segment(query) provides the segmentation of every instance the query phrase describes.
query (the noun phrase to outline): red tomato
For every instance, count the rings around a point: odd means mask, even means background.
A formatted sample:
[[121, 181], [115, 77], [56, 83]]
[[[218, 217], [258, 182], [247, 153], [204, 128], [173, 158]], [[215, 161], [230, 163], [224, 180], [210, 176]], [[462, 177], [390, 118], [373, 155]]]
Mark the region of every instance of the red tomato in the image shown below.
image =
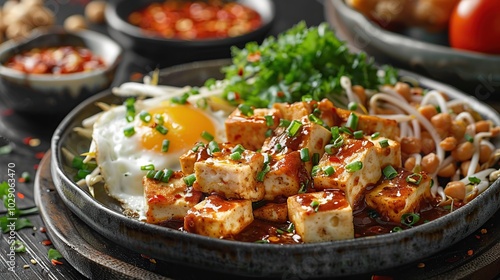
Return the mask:
[[493, 54], [500, 54], [500, 0], [462, 0], [455, 9], [450, 19], [449, 34], [450, 45], [454, 48]]

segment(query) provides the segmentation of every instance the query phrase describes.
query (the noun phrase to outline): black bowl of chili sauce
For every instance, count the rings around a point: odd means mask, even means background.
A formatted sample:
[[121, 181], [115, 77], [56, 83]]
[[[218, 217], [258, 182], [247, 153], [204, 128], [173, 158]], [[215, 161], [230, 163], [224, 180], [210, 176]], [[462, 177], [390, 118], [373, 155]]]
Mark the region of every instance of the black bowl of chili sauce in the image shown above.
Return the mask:
[[20, 113], [35, 115], [65, 115], [85, 99], [109, 87], [114, 78], [117, 67], [121, 59], [122, 49], [118, 44], [103, 34], [87, 30], [68, 32], [59, 28], [53, 28], [48, 30], [38, 30], [22, 41], [10, 41], [0, 45], [0, 98], [6, 106]]
[[217, 58], [230, 57], [232, 45], [241, 48], [248, 42], [253, 41], [261, 42], [267, 35], [275, 18], [275, 9], [272, 0], [203, 1], [195, 0], [141, 0], [135, 1], [117, 0], [109, 3], [106, 10], [106, 17], [109, 34], [126, 49], [131, 49], [144, 56], [156, 59], [156, 61], [166, 61], [170, 64]]

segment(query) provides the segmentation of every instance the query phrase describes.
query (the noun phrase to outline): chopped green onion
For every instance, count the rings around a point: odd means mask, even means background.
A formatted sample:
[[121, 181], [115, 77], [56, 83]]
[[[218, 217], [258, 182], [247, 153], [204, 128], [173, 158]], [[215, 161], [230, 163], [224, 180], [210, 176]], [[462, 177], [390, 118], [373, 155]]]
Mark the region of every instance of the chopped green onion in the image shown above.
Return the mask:
[[380, 132], [376, 132], [371, 135], [371, 139], [373, 140], [377, 139], [380, 135]]
[[359, 131], [355, 131], [353, 134], [355, 139], [362, 139], [364, 135], [363, 131], [361, 130], [357, 130]]
[[131, 127], [124, 128], [123, 132], [126, 137], [130, 137], [135, 134], [135, 129], [132, 125]]
[[198, 95], [200, 92], [198, 87], [195, 86], [191, 88], [188, 92], [190, 95]]
[[407, 176], [406, 178], [406, 182], [411, 183], [416, 185], [420, 184], [420, 183], [422, 179], [422, 175], [420, 174], [414, 173], [412, 174]]
[[467, 141], [471, 143], [475, 142], [474, 141], [474, 137], [473, 137], [470, 135], [466, 133], [464, 136], [464, 137], [466, 140]]
[[220, 152], [220, 148], [217, 142], [213, 140], [211, 141], [210, 141], [208, 145], [208, 149], [210, 153], [211, 154], [212, 154], [216, 152]]
[[270, 241], [266, 239], [259, 239], [261, 240], [257, 240], [253, 243], [259, 243], [266, 244], [270, 243]]
[[358, 171], [362, 169], [363, 165], [361, 161], [356, 161], [354, 162], [349, 164], [345, 166], [345, 169], [348, 171], [346, 172], [352, 173]]
[[236, 145], [236, 146], [232, 148], [231, 152], [235, 153], [234, 152], [242, 153], [246, 150], [245, 149], [241, 144], [240, 144]]
[[240, 104], [238, 107], [238, 108], [243, 115], [248, 116], [252, 116], [254, 113], [254, 111], [252, 107], [246, 104]]
[[303, 95], [301, 98], [301, 101], [305, 102], [309, 102], [314, 100], [312, 96], [308, 94], [306, 94], [307, 95]]
[[318, 108], [314, 108], [313, 113], [314, 116], [319, 117], [321, 114], [322, 113], [320, 109]]
[[145, 123], [149, 123], [151, 121], [152, 117], [150, 113], [146, 111], [141, 111], [140, 115], [139, 113], [139, 118]]
[[288, 136], [293, 137], [295, 137], [299, 131], [302, 127], [302, 123], [301, 122], [297, 120], [293, 120], [290, 124], [287, 129]]
[[74, 168], [81, 169], [83, 165], [83, 159], [80, 157], [75, 156], [72, 161], [72, 167]]
[[358, 126], [358, 122], [359, 118], [355, 113], [351, 113], [348, 118], [346, 123], [346, 127], [350, 128], [352, 130], [356, 130]]
[[208, 141], [212, 141], [214, 138], [214, 136], [209, 133], [210, 132], [204, 131], [201, 133], [201, 137], [206, 140]]
[[282, 147], [283, 146], [279, 143], [278, 142], [275, 146], [275, 150], [277, 151], [281, 151]]
[[239, 152], [234, 152], [230, 154], [230, 158], [235, 161], [237, 161], [241, 159], [242, 157], [241, 153]]
[[161, 179], [161, 181], [167, 183], [170, 179], [171, 177], [174, 173], [174, 171], [170, 169], [164, 169], [163, 171], [163, 175]]
[[289, 126], [291, 122], [288, 120], [284, 119], [280, 119], [279, 126], [282, 127], [287, 127]]
[[273, 132], [273, 130], [272, 129], [268, 129], [265, 134], [265, 137], [271, 137]]
[[315, 164], [312, 168], [311, 172], [311, 176], [313, 176], [313, 177], [317, 175], [320, 169], [321, 169], [320, 166], [316, 165]]
[[313, 153], [312, 159], [312, 163], [313, 165], [317, 165], [319, 163], [320, 157], [319, 153]]
[[172, 103], [179, 104], [186, 104], [189, 97], [190, 96], [187, 92], [182, 95], [183, 96], [178, 96], [171, 98]]
[[383, 169], [383, 173], [385, 177], [386, 178], [390, 180], [396, 177], [398, 173], [397, 172], [392, 165], [388, 165]]
[[131, 122], [134, 120], [135, 114], [136, 113], [134, 103], [135, 105], [135, 99], [133, 98], [127, 98], [124, 103], [125, 103], [126, 110], [125, 115], [127, 122]]
[[269, 164], [271, 159], [269, 154], [265, 153], [262, 153], [262, 154], [264, 158], [264, 164]]
[[164, 172], [160, 170], [158, 172], [157, 170], [153, 178], [156, 180], [161, 180], [164, 174]]
[[335, 169], [331, 166], [328, 166], [323, 168], [323, 172], [328, 176], [330, 176], [334, 174], [335, 173]]
[[82, 169], [81, 169], [77, 171], [77, 173], [76, 177], [80, 179], [84, 179], [85, 177], [91, 173], [91, 171]]
[[344, 139], [343, 137], [339, 137], [334, 141], [333, 146], [335, 148], [340, 148], [344, 143]]
[[193, 147], [191, 150], [194, 152], [198, 152], [198, 151], [200, 147], [204, 147], [204, 144], [201, 142], [197, 142]]
[[310, 160], [309, 151], [309, 149], [307, 148], [302, 148], [300, 151], [300, 155], [301, 161], [306, 162]]
[[19, 253], [21, 253], [26, 252], [26, 248], [25, 244], [21, 241], [17, 239], [11, 244], [10, 248], [13, 248], [14, 252]]
[[272, 115], [268, 115], [264, 116], [266, 123], [267, 126], [270, 127], [274, 125], [274, 119]]
[[325, 148], [325, 153], [330, 154], [328, 155], [332, 155], [334, 153], [334, 149], [337, 148], [333, 145], [335, 144], [326, 144], [324, 150]]
[[191, 174], [183, 178], [183, 180], [187, 186], [192, 186], [195, 181], [196, 181], [196, 177], [194, 173], [192, 174]]
[[169, 148], [170, 142], [168, 139], [164, 139], [162, 142], [162, 146], [161, 151], [164, 152], [168, 152]]
[[149, 170], [146, 175], [146, 176], [148, 179], [152, 179], [156, 173], [156, 170]]
[[168, 133], [168, 129], [165, 126], [161, 125], [157, 125], [155, 128], [155, 130], [159, 132], [160, 134], [165, 135]]
[[313, 201], [312, 201], [310, 205], [316, 213], [317, 212], [318, 212], [320, 204], [320, 202], [316, 200], [315, 200]]
[[358, 103], [356, 102], [350, 102], [348, 105], [348, 110], [352, 111], [356, 111], [358, 107]]
[[154, 119], [155, 119], [155, 123], [159, 125], [163, 125], [164, 123], [164, 117], [160, 114], [155, 114]]
[[391, 232], [400, 232], [404, 230], [400, 227], [394, 227]]
[[323, 125], [323, 123], [324, 123], [322, 119], [319, 118], [313, 114], [309, 114], [308, 117], [309, 120], [314, 123], [321, 125]]
[[416, 224], [420, 219], [420, 217], [418, 214], [412, 213], [406, 213], [401, 216], [401, 224], [408, 226], [412, 226]]
[[346, 134], [352, 135], [352, 131], [347, 127], [343, 126], [339, 128], [339, 131]]
[[382, 139], [384, 140], [380, 140], [379, 143], [382, 148], [385, 148], [389, 146], [389, 144], [388, 139]]
[[340, 137], [340, 131], [338, 126], [334, 126], [329, 130], [331, 130], [332, 140], [334, 141], [338, 138]]
[[293, 223], [290, 223], [286, 229], [287, 232], [289, 233], [293, 233], [295, 229], [295, 227]]
[[142, 170], [154, 170], [155, 168], [154, 164], [146, 164], [148, 165], [144, 165], [139, 168]]
[[307, 190], [307, 183], [301, 182], [300, 185], [300, 189], [299, 187], [298, 193], [305, 193]]
[[270, 170], [270, 166], [267, 164], [265, 164], [263, 170], [258, 173], [257, 176], [257, 181], [261, 182], [263, 181], [265, 176]]
[[481, 181], [482, 180], [476, 177], [472, 176], [470, 177], [468, 177], [469, 182], [473, 184], [479, 184]]

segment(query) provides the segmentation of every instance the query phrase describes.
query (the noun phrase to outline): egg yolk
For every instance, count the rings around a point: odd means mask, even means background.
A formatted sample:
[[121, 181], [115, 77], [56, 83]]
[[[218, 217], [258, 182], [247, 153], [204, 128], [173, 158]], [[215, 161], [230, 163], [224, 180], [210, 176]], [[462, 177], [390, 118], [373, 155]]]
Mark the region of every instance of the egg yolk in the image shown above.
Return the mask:
[[[141, 140], [141, 144], [143, 148], [157, 152], [162, 152], [163, 141], [166, 139], [170, 140], [168, 152], [183, 153], [193, 147], [196, 142], [204, 140], [201, 135], [204, 130], [215, 137], [215, 125], [209, 116], [201, 110], [190, 105], [172, 105], [170, 106], [160, 107], [148, 111], [152, 119], [148, 122], [141, 122], [140, 128], [135, 128]], [[169, 131], [164, 135], [156, 129], [155, 116], [160, 115], [163, 117], [163, 126]]]

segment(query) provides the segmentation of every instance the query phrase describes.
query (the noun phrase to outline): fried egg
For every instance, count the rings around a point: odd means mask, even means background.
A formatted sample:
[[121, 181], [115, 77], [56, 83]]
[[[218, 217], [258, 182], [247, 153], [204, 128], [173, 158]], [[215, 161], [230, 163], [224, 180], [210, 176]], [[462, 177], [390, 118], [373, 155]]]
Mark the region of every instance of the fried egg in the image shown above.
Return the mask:
[[[173, 104], [168, 101], [159, 102], [153, 98], [134, 102], [135, 112], [133, 119], [127, 120], [127, 108], [123, 105], [115, 107], [103, 113], [95, 123], [93, 129], [93, 143], [95, 147], [96, 159], [108, 194], [121, 202], [124, 209], [132, 211], [142, 217], [145, 204], [143, 193], [142, 179], [148, 171], [140, 170], [142, 166], [152, 164], [157, 171], [167, 168], [174, 170], [180, 170], [179, 157], [194, 146], [198, 142], [207, 142], [201, 135], [206, 131], [217, 141], [225, 141], [224, 120], [222, 112], [215, 112], [188, 104], [183, 105]], [[165, 140], [169, 140], [168, 151], [163, 151]], [[161, 125], [164, 129], [156, 129]]]

